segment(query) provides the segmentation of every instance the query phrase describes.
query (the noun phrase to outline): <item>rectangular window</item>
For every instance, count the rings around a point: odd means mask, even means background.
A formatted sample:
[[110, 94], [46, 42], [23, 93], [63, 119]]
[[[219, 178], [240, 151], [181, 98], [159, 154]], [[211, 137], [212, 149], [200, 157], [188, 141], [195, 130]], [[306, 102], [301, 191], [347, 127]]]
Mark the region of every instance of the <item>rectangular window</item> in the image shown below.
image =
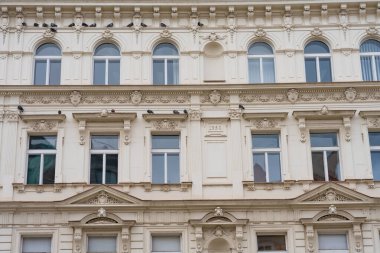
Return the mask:
[[180, 183], [180, 143], [178, 135], [156, 135], [152, 137], [152, 184], [173, 184]]
[[30, 136], [29, 139], [28, 155], [27, 180], [27, 184], [54, 184], [55, 174], [56, 152], [56, 143], [57, 139], [56, 136]]
[[310, 136], [312, 158], [313, 176], [314, 180], [319, 181], [337, 181], [341, 180], [340, 172], [339, 151], [337, 133], [311, 133]]
[[88, 236], [87, 249], [87, 253], [116, 253], [117, 251], [117, 240], [116, 236]]
[[91, 136], [91, 148], [90, 152], [91, 154], [90, 177], [90, 184], [118, 184], [118, 164], [119, 140], [118, 136], [108, 135], [97, 135], [95, 136]]
[[23, 237], [22, 240], [22, 253], [50, 253], [51, 251], [51, 237]]
[[254, 182], [281, 182], [281, 172], [280, 151], [279, 134], [252, 134], [252, 148], [253, 160]]
[[181, 252], [181, 238], [179, 235], [171, 236], [164, 236], [158, 235], [160, 236], [152, 236], [152, 253], [164, 253], [168, 252], [179, 253]]
[[377, 181], [380, 181], [380, 132], [370, 132], [369, 135], [369, 139], [371, 155], [372, 170], [373, 174], [373, 179]]
[[318, 234], [318, 238], [319, 252], [322, 253], [328, 253], [335, 252], [344, 253], [348, 253], [348, 246], [347, 235], [345, 234]]
[[279, 253], [286, 252], [286, 242], [285, 235], [258, 235], [257, 238], [258, 252], [274, 252]]

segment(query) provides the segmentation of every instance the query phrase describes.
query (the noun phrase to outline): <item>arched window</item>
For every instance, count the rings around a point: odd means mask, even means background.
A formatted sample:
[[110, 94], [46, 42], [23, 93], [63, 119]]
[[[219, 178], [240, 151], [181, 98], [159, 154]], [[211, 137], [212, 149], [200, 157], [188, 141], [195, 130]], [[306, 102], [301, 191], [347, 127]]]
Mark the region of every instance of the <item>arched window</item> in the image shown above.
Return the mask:
[[332, 82], [331, 63], [331, 57], [330, 52], [328, 46], [324, 43], [320, 41], [312, 41], [305, 46], [304, 52], [305, 60], [306, 82]]
[[249, 81], [251, 83], [275, 83], [275, 78], [274, 57], [272, 47], [266, 43], [262, 42], [256, 42], [250, 46], [248, 51]]
[[35, 55], [34, 76], [34, 85], [59, 85], [61, 80], [61, 49], [56, 45], [52, 43], [46, 43], [37, 48]]
[[153, 84], [165, 84], [163, 85], [172, 84], [178, 84], [179, 80], [179, 56], [177, 48], [173, 45], [169, 43], [161, 43], [154, 48], [153, 55]]
[[362, 77], [364, 81], [379, 81], [380, 79], [380, 42], [376, 40], [371, 39], [362, 43], [360, 47], [360, 57], [361, 63]]
[[105, 85], [120, 84], [120, 51], [118, 47], [113, 44], [105, 43], [97, 47], [94, 54], [94, 66], [93, 83], [99, 85]]

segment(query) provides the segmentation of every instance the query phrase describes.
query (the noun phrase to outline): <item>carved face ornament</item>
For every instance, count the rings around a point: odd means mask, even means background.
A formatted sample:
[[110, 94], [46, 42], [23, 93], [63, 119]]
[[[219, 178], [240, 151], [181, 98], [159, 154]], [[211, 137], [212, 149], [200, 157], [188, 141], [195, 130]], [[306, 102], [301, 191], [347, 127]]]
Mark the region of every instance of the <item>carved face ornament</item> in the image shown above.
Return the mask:
[[82, 96], [80, 93], [80, 92], [77, 91], [73, 91], [70, 95], [70, 100], [73, 105], [76, 106], [80, 103]]
[[216, 90], [212, 91], [209, 95], [210, 101], [212, 104], [216, 104], [220, 102], [221, 100], [221, 94], [217, 91]]

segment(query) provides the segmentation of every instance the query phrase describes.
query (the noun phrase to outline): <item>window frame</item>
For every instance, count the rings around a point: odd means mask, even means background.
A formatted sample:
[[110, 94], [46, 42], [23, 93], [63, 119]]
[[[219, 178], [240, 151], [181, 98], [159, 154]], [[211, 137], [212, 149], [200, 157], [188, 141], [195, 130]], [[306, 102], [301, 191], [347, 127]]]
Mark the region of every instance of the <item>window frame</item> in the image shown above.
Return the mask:
[[370, 133], [376, 133], [380, 134], [380, 132], [378, 131], [368, 131], [368, 140], [370, 152], [371, 171], [372, 175], [372, 179], [375, 181], [380, 181], [380, 177], [379, 179], [375, 179], [374, 175], [373, 171], [374, 172], [373, 164], [372, 159], [372, 154], [373, 150], [375, 152], [380, 152], [380, 146], [372, 146], [371, 144], [370, 137]]
[[[316, 63], [316, 66], [317, 82], [322, 82], [321, 80], [320, 63], [320, 59], [329, 59], [330, 61], [330, 67], [331, 81], [329, 82], [333, 82], [334, 81], [333, 68], [332, 57], [331, 50], [328, 44], [322, 41], [318, 40], [314, 40], [307, 43], [304, 48], [304, 58], [305, 74], [305, 78], [307, 83], [307, 76], [306, 59], [315, 59]], [[305, 53], [305, 50], [308, 45], [313, 42], [318, 42], [322, 43], [328, 47], [329, 51], [329, 53]]]
[[[117, 172], [118, 170], [117, 181], [116, 185], [117, 184], [119, 183], [119, 179], [120, 157], [120, 151], [121, 147], [120, 140], [120, 135], [118, 134], [95, 133], [94, 133], [90, 133], [89, 144], [89, 149], [90, 147], [89, 154], [89, 183], [94, 185], [99, 184], [107, 184], [106, 181], [106, 156], [112, 154], [117, 154], [118, 165]], [[103, 150], [97, 149], [92, 149], [91, 145], [92, 137], [95, 136], [117, 136], [118, 138], [118, 142], [117, 140], [118, 145], [118, 149], [117, 150], [113, 150], [101, 149]], [[100, 183], [91, 183], [91, 158], [93, 154], [102, 154], [102, 182]]]
[[[316, 232], [316, 244], [318, 253], [350, 253], [350, 232], [346, 230], [326, 231], [328, 230], [322, 229], [318, 229]], [[319, 235], [322, 235], [320, 234], [327, 235], [340, 235], [344, 234], [346, 236], [347, 248], [349, 249], [345, 250], [330, 250], [332, 249], [322, 250], [318, 248], [320, 248], [319, 239]]]
[[48, 236], [47, 234], [47, 236], [37, 235], [21, 235], [20, 242], [20, 248], [21, 248], [20, 252], [23, 253], [33, 253], [31, 252], [24, 252], [24, 243], [23, 245], [24, 241], [24, 238], [49, 238], [50, 240], [50, 252], [46, 252], [48, 253], [52, 253], [53, 251], [53, 235]]
[[[269, 44], [265, 42], [261, 42], [261, 41], [258, 43], [264, 43], [269, 46], [272, 50], [272, 54], [270, 55], [264, 54], [266, 55], [261, 55], [249, 54], [249, 51], [257, 42], [252, 43], [248, 49], [247, 60], [248, 58], [248, 77], [249, 83], [258, 84], [262, 84], [267, 82], [264, 82], [264, 75], [263, 59], [273, 59], [273, 69], [274, 77], [273, 77], [275, 84], [276, 82], [276, 64], [274, 52], [273, 47]], [[259, 65], [260, 71], [260, 82], [258, 83], [252, 82], [250, 78], [251, 74], [250, 75], [251, 70], [249, 67], [249, 60], [252, 59], [259, 59], [259, 61], [260, 67]]]
[[[370, 57], [371, 59], [371, 66], [372, 80], [366, 80], [369, 81], [380, 81], [380, 73], [377, 73], [375, 58], [376, 56], [380, 57], [380, 51], [376, 52], [360, 52], [360, 50], [363, 44], [370, 40], [374, 40], [380, 43], [377, 39], [369, 39], [364, 41], [360, 44], [359, 51], [360, 62], [361, 64], [362, 57]], [[366, 81], [363, 78], [363, 70], [361, 66], [362, 77], [362, 81]]]
[[[281, 134], [279, 133], [262, 133], [258, 132], [260, 133], [251, 133], [251, 153], [252, 159], [253, 181], [256, 183], [278, 183], [283, 182], [282, 168], [281, 139]], [[276, 135], [278, 140], [279, 146], [278, 148], [254, 148], [252, 140], [254, 135]], [[271, 182], [269, 179], [269, 170], [268, 153], [270, 153], [274, 154], [278, 153], [280, 161], [280, 174], [281, 178], [280, 182]], [[266, 181], [264, 182], [256, 182], [255, 180], [254, 167], [255, 163], [253, 157], [254, 153], [259, 154], [264, 154], [265, 159], [265, 163]]]
[[119, 252], [120, 244], [121, 244], [120, 239], [120, 232], [116, 231], [102, 231], [101, 233], [96, 231], [93, 231], [89, 232], [85, 232], [84, 248], [84, 252], [87, 253], [89, 253], [88, 248], [89, 250], [89, 237], [115, 237], [116, 241], [116, 251], [115, 253]]
[[[54, 135], [50, 134], [44, 135], [39, 135], [29, 134], [27, 139], [26, 158], [26, 163], [25, 167], [26, 169], [26, 173], [25, 184], [28, 185], [48, 185], [43, 183], [43, 179], [44, 159], [44, 155], [50, 155], [54, 154], [55, 156], [54, 178], [54, 184], [56, 183], [55, 178], [57, 168], [58, 152], [57, 153], [58, 145], [58, 135], [57, 133]], [[55, 149], [30, 149], [30, 138], [36, 136], [54, 136], [56, 139]], [[27, 179], [28, 181], [28, 173], [29, 155], [40, 155], [40, 161], [39, 176], [39, 180], [38, 184], [28, 184]]]
[[[33, 85], [60, 85], [61, 83], [62, 57], [62, 50], [57, 44], [47, 42], [49, 43], [44, 43], [38, 46], [35, 51], [34, 56], [34, 63], [33, 68], [34, 66], [33, 77]], [[53, 60], [59, 60], [60, 66], [60, 80], [59, 84], [50, 84], [50, 69], [51, 61]], [[59, 56], [38, 56], [37, 54], [37, 50], [44, 45], [47, 45], [45, 44], [50, 44], [56, 46], [60, 51], [61, 55]], [[36, 84], [35, 80], [36, 76], [36, 64], [38, 60], [42, 61], [42, 60], [46, 61], [46, 67], [45, 80], [45, 84]]]
[[[164, 42], [157, 44], [154, 48], [152, 54], [152, 81], [153, 85], [175, 85], [179, 84], [180, 76], [180, 70], [179, 65], [180, 56], [178, 48], [173, 44], [169, 42]], [[178, 71], [177, 75], [178, 77], [178, 81], [177, 83], [169, 84], [168, 81], [168, 60], [177, 60], [178, 62]], [[154, 76], [154, 72], [155, 70], [154, 65], [154, 61], [157, 60], [164, 60], [164, 78], [165, 82], [163, 83], [155, 83]], [[155, 55], [154, 52], [157, 47], [162, 44], [169, 44], [176, 48], [178, 53], [176, 56], [172, 55]]]
[[[121, 69], [121, 55], [120, 48], [116, 45], [112, 43], [102, 43], [95, 48], [93, 55], [93, 82], [91, 82], [95, 85], [120, 85]], [[117, 84], [109, 84], [109, 75], [108, 77], [109, 69], [109, 61], [113, 61], [111, 60], [118, 60], [119, 62], [119, 83]], [[115, 46], [119, 51], [120, 56], [96, 56], [95, 53], [98, 48], [105, 44], [110, 44]], [[105, 77], [104, 84], [95, 84], [95, 63], [96, 61], [100, 61], [105, 62]]]
[[[257, 249], [257, 253], [287, 253], [289, 249], [288, 243], [288, 239], [287, 232], [283, 233], [262, 233], [260, 232], [256, 234]], [[284, 236], [285, 244], [286, 251], [282, 250], [264, 251], [261, 251], [258, 249], [259, 243], [258, 237], [261, 236]]]
[[[151, 161], [153, 161], [153, 156], [155, 154], [164, 154], [164, 182], [163, 184], [179, 184], [181, 181], [181, 137], [180, 133], [176, 134], [177, 133], [167, 134], [153, 134], [152, 132], [151, 139], [151, 144], [153, 141], [153, 136], [177, 136], [178, 138], [178, 149], [165, 149], [159, 148], [161, 149], [154, 149], [152, 143], [151, 146]], [[167, 155], [169, 154], [178, 154], [179, 164], [178, 170], [179, 176], [179, 182], [175, 183], [168, 183], [168, 170]], [[151, 169], [152, 181], [151, 179], [152, 184], [157, 184], [153, 182], [153, 162], [151, 164]], [[158, 183], [158, 184], [162, 184], [162, 183]]]
[[160, 234], [155, 233], [151, 233], [150, 236], [150, 253], [167, 253], [167, 251], [153, 251], [153, 237], [172, 237], [177, 236], [179, 237], [180, 249], [182, 251], [176, 252], [178, 251], [170, 251], [170, 253], [181, 253], [183, 250], [183, 245], [182, 241], [183, 241], [181, 233], [174, 234], [166, 234], [158, 233]]
[[[339, 161], [338, 163], [339, 167], [339, 176], [338, 174], [339, 180], [336, 181], [342, 181], [342, 177], [341, 156], [340, 138], [339, 137], [340, 135], [338, 131], [313, 131], [309, 133], [310, 143], [310, 147], [311, 161], [313, 165], [312, 158], [313, 151], [314, 152], [323, 152], [323, 163], [325, 180], [323, 181], [318, 181], [320, 182], [331, 182], [329, 179], [328, 170], [327, 157], [326, 152], [331, 151], [336, 151], [338, 155]], [[325, 133], [332, 133], [336, 134], [337, 142], [337, 146], [335, 147], [312, 147], [311, 140], [311, 135], [314, 134], [322, 134]], [[312, 164], [312, 171], [314, 175], [314, 169]], [[317, 181], [319, 180], [315, 180], [313, 175], [313, 181]]]

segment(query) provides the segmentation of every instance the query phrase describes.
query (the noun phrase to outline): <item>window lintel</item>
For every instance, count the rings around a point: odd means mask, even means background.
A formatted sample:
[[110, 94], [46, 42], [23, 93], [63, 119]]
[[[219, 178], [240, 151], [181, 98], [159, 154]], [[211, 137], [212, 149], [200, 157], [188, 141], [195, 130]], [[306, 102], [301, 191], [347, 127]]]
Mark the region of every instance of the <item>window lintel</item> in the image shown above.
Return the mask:
[[297, 120], [301, 119], [310, 120], [332, 120], [348, 118], [352, 118], [355, 114], [356, 110], [329, 110], [324, 106], [321, 110], [307, 111], [295, 111], [294, 110], [293, 115]]
[[287, 117], [288, 113], [289, 112], [277, 112], [275, 113], [243, 113], [243, 115], [242, 115], [245, 120], [252, 120], [265, 118], [268, 119], [276, 119], [283, 120]]
[[66, 115], [62, 114], [23, 114], [21, 115], [20, 116], [21, 120], [27, 123], [29, 122], [41, 120], [54, 121], [62, 122], [63, 121], [66, 119]]
[[188, 116], [187, 114], [160, 114], [154, 113], [156, 114], [144, 114], [142, 115], [144, 120], [148, 122], [152, 121], [163, 120], [167, 120], [182, 121], [186, 120]]

